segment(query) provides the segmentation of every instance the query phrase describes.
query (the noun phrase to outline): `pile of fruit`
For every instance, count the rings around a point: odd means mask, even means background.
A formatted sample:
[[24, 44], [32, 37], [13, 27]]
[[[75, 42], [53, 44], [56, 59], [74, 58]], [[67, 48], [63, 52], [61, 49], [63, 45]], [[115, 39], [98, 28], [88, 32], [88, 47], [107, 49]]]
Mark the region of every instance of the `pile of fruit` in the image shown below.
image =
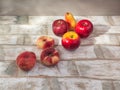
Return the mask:
[[[81, 41], [80, 39], [82, 38], [86, 38], [92, 33], [93, 29], [93, 25], [90, 20], [84, 19], [77, 22], [73, 15], [71, 14], [73, 13], [67, 12], [65, 15], [65, 19], [58, 19], [54, 21], [53, 21], [52, 25], [52, 29], [55, 35], [60, 36], [58, 37], [62, 37], [61, 41], [62, 45], [65, 49], [70, 50], [70, 51], [73, 50], [77, 49], [80, 45]], [[36, 46], [40, 49], [42, 49], [42, 51], [40, 55], [40, 59], [41, 63], [47, 66], [49, 66], [56, 65], [60, 60], [60, 56], [58, 51], [54, 48], [55, 44], [55, 42], [53, 38], [48, 36], [42, 36], [38, 38], [36, 42]], [[26, 51], [18, 55], [17, 59], [16, 61], [18, 66], [23, 70], [27, 71], [31, 70], [34, 66], [36, 62], [36, 56], [34, 52], [33, 52]]]

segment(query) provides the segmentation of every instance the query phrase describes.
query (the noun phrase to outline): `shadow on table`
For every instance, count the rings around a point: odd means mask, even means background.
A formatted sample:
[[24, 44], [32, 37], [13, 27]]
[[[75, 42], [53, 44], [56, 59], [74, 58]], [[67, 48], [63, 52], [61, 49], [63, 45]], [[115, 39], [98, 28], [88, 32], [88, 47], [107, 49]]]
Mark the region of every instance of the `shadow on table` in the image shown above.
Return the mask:
[[17, 71], [17, 68], [16, 61], [11, 61], [13, 62], [10, 62], [4, 72], [8, 75], [11, 76], [15, 76]]
[[81, 39], [81, 44], [84, 45], [92, 45], [96, 44], [96, 37], [98, 37], [102, 35], [103, 35], [109, 31], [110, 27], [111, 26], [103, 25], [95, 25], [93, 29], [93, 30], [92, 34], [88, 37], [87, 38]]

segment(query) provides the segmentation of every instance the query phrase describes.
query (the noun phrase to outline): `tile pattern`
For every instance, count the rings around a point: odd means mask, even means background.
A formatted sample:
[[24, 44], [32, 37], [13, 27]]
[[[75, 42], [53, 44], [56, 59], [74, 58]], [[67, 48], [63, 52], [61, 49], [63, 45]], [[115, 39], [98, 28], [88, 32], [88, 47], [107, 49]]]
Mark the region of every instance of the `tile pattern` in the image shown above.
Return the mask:
[[[119, 69], [120, 63], [120, 16], [78, 16], [74, 17], [78, 20], [83, 19], [88, 19], [92, 21], [94, 25], [94, 31], [89, 37], [85, 39], [81, 39], [81, 46], [77, 49], [74, 51], [69, 51], [63, 48], [61, 44], [61, 37], [58, 37], [53, 34], [52, 30], [52, 26], [51, 26], [53, 21], [60, 18], [63, 19], [65, 18], [62, 16], [0, 16], [0, 90], [35, 90], [119, 90], [120, 88], [120, 67]], [[42, 36], [43, 35], [48, 35], [54, 38], [55, 40], [55, 47], [60, 53], [61, 61], [55, 66], [51, 67], [47, 67], [41, 64], [39, 58], [40, 58], [40, 54], [42, 50], [37, 48], [35, 44], [36, 41], [38, 37]], [[20, 70], [17, 66], [15, 61], [18, 54], [26, 50], [35, 52], [35, 53], [37, 57], [37, 62], [35, 66], [31, 71], [27, 72]]]

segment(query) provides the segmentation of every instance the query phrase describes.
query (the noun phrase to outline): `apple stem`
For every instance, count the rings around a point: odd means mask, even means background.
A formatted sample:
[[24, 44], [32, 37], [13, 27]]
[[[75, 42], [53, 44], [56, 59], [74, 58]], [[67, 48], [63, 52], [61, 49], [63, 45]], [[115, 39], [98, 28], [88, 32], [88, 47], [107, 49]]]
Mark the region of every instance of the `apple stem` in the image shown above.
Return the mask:
[[70, 37], [73, 38], [75, 36], [71, 35]]
[[46, 41], [46, 39], [43, 39], [43, 41]]

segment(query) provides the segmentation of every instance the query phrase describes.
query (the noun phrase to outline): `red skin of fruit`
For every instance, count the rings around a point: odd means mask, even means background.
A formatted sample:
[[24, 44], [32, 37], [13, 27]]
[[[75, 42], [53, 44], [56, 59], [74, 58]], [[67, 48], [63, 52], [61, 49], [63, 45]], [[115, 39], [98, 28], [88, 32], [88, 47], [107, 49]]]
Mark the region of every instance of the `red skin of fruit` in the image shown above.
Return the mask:
[[16, 62], [20, 69], [25, 70], [23, 71], [28, 71], [32, 69], [34, 66], [36, 62], [36, 57], [35, 53], [28, 51], [24, 51], [26, 52], [21, 52], [23, 53], [19, 54], [16, 60]]
[[38, 38], [36, 44], [38, 48], [45, 49], [51, 47], [53, 47], [55, 43], [54, 39], [52, 37], [46, 36], [42, 36]]
[[65, 49], [70, 50], [74, 50], [78, 48], [80, 44], [80, 38], [78, 34], [72, 31], [68, 31], [70, 32], [65, 33], [62, 38], [62, 45]]
[[87, 38], [93, 31], [93, 25], [89, 20], [83, 19], [84, 20], [80, 20], [77, 24], [75, 30], [76, 33], [82, 38]]
[[59, 52], [55, 49], [51, 47], [46, 49], [45, 49], [41, 52], [40, 59], [43, 64], [47, 66], [51, 66], [56, 65], [59, 61], [60, 59]]
[[66, 21], [62, 19], [57, 19], [59, 20], [55, 20], [52, 25], [52, 29], [55, 35], [60, 36], [61, 36], [68, 31], [68, 26], [69, 26], [67, 22]]

